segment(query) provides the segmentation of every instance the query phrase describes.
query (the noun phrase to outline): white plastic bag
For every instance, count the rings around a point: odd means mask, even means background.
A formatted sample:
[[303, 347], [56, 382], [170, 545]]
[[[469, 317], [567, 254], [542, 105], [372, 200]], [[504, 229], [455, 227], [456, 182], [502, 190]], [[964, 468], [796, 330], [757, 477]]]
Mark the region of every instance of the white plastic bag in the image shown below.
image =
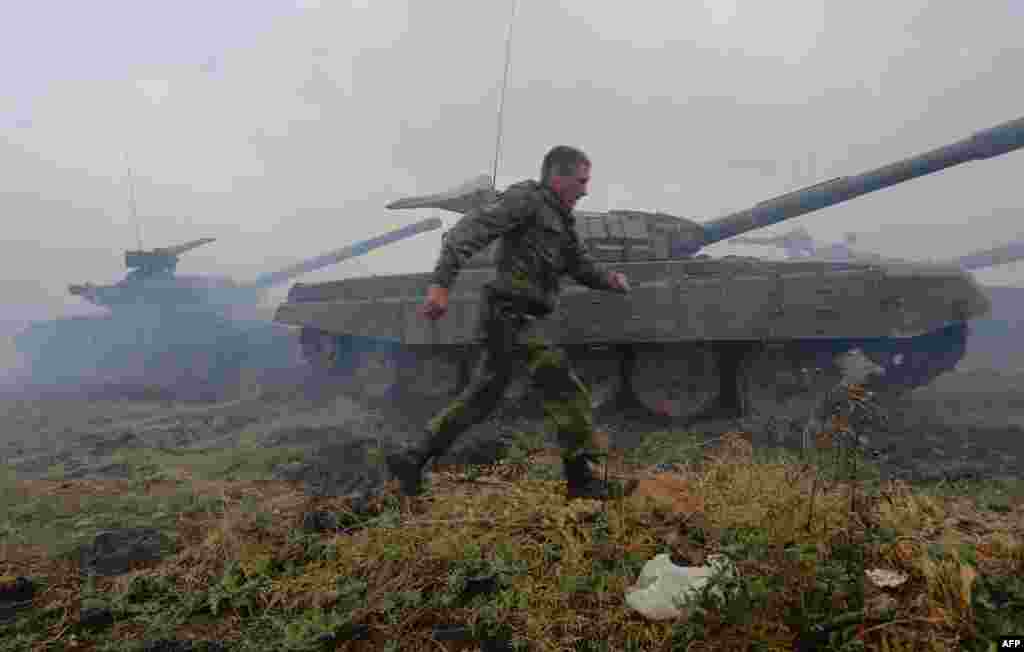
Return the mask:
[[[626, 601], [629, 606], [649, 619], [658, 620], [683, 617], [688, 618], [691, 612], [684, 606], [680, 607], [679, 602], [695, 598], [712, 577], [719, 573], [732, 575], [736, 569], [724, 555], [709, 555], [708, 559], [709, 565], [696, 567], [681, 567], [672, 563], [668, 554], [663, 553], [656, 556], [645, 564], [635, 585], [627, 590]], [[716, 587], [715, 592], [721, 596], [721, 591]]]

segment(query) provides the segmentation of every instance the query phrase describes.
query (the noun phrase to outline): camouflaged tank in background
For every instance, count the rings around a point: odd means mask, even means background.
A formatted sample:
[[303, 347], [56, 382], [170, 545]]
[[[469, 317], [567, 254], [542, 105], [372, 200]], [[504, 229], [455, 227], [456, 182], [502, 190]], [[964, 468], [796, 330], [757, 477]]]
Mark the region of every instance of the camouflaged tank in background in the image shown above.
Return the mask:
[[125, 251], [125, 265], [130, 271], [123, 280], [109, 285], [71, 284], [68, 292], [108, 311], [104, 315], [60, 319], [36, 323], [15, 337], [15, 346], [27, 365], [25, 383], [36, 387], [112, 384], [122, 387], [166, 388], [213, 396], [236, 386], [243, 367], [259, 372], [291, 367], [302, 362], [291, 330], [273, 322], [261, 304], [267, 290], [305, 274], [423, 232], [441, 228], [441, 221], [434, 217], [301, 262], [246, 282], [208, 275], [177, 275], [176, 270], [180, 255], [215, 240], [207, 237], [172, 247]]
[[[943, 147], [854, 176], [840, 177], [758, 203], [751, 208], [702, 223], [665, 214], [623, 210], [605, 212], [575, 211], [578, 233], [597, 259], [628, 276], [634, 289], [628, 296], [587, 290], [567, 279], [559, 310], [546, 321], [550, 334], [565, 346], [598, 403], [615, 411], [635, 406], [678, 417], [801, 409], [797, 403], [818, 401], [855, 359], [877, 365], [873, 388], [896, 392], [924, 385], [955, 366], [963, 355], [970, 320], [985, 315], [991, 306], [971, 275], [960, 266], [890, 261], [867, 262], [771, 261], [748, 257], [713, 258], [697, 254], [703, 247], [962, 163], [1002, 155], [1024, 147], [1024, 117], [989, 129]], [[302, 327], [302, 348], [307, 359], [322, 372], [351, 381], [350, 387], [364, 394], [383, 396], [417, 395], [442, 399], [465, 385], [477, 351], [472, 340], [481, 286], [493, 277], [496, 242], [475, 256], [461, 272], [451, 290], [449, 314], [433, 323], [416, 314], [432, 278], [429, 272], [294, 285], [274, 318], [279, 322]], [[486, 175], [446, 193], [394, 201], [389, 208], [440, 208], [464, 214], [497, 196]]]

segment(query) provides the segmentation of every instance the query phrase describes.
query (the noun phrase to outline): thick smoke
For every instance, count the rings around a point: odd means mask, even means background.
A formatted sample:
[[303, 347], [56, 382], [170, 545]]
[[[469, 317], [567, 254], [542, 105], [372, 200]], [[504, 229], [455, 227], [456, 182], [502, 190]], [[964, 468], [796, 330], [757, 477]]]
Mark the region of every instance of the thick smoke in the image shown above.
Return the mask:
[[437, 217], [423, 220], [259, 276], [253, 281], [240, 283], [225, 277], [174, 274], [178, 255], [212, 241], [205, 238], [154, 252], [126, 252], [126, 262], [133, 270], [124, 281], [109, 285], [80, 284], [69, 287], [71, 293], [90, 303], [108, 308], [103, 314], [34, 321], [15, 335], [12, 341], [18, 358], [8, 374], [14, 386], [29, 391], [58, 393], [109, 388], [163, 394], [176, 399], [218, 399], [280, 377], [292, 377], [282, 372], [304, 369], [296, 329], [273, 323], [273, 308], [263, 303], [270, 289], [283, 286], [302, 275], [351, 259], [392, 243], [442, 226]]
[[8, 336], [0, 391], [34, 394], [68, 394], [113, 391], [188, 400], [217, 400], [241, 391], [248, 384], [267, 382], [277, 373], [300, 370], [305, 366], [299, 355], [297, 335], [293, 329], [272, 323], [268, 315], [258, 314], [253, 305], [241, 301], [237, 305], [163, 306], [124, 306], [106, 314], [33, 321]]

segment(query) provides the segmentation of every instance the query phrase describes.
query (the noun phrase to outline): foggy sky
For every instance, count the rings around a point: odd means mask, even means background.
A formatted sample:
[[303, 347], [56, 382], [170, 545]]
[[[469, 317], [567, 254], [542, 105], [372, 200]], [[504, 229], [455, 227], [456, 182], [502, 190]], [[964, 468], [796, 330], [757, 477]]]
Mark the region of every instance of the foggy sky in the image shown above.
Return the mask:
[[[184, 256], [178, 272], [228, 275], [242, 280], [435, 214], [431, 211], [387, 211], [382, 205], [404, 195], [438, 192], [492, 169], [506, 29], [512, 2], [373, 0], [342, 2], [302, 0], [140, 2], [39, 0], [8, 6], [0, 32], [0, 165], [5, 172], [0, 194], [4, 230], [0, 260], [5, 319], [29, 310], [56, 315], [85, 310], [65, 289], [72, 282], [110, 283], [124, 277], [123, 250], [137, 245], [125, 178], [127, 164], [133, 168], [142, 243], [149, 248], [205, 237], [219, 240]], [[966, 137], [972, 132], [1024, 115], [1022, 4], [1009, 0], [973, 3], [712, 0], [696, 3], [520, 0], [516, 18], [498, 185], [537, 176], [540, 158], [551, 145], [566, 143], [584, 147], [594, 161], [591, 195], [578, 205], [583, 209], [629, 208], [664, 211], [702, 221], [819, 180], [859, 172]], [[819, 241], [838, 241], [849, 231], [858, 233], [858, 248], [916, 259], [945, 258], [1024, 236], [1019, 181], [1024, 155], [1019, 152], [938, 173], [776, 226], [765, 235], [804, 225]], [[428, 271], [436, 259], [440, 230], [303, 277], [312, 281], [356, 275]], [[1024, 285], [1023, 262], [976, 274], [985, 283]], [[727, 243], [708, 253], [735, 252]]]

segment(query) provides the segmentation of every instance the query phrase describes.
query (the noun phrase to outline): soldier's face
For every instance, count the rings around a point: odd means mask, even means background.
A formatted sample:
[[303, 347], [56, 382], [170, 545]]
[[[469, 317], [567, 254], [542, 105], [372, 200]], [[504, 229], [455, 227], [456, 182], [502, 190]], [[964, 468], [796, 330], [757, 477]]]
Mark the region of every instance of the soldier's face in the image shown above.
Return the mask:
[[552, 186], [565, 206], [571, 209], [574, 208], [579, 199], [587, 195], [587, 191], [590, 178], [590, 164], [583, 163], [578, 165], [574, 173], [569, 175], [556, 175], [552, 177]]

